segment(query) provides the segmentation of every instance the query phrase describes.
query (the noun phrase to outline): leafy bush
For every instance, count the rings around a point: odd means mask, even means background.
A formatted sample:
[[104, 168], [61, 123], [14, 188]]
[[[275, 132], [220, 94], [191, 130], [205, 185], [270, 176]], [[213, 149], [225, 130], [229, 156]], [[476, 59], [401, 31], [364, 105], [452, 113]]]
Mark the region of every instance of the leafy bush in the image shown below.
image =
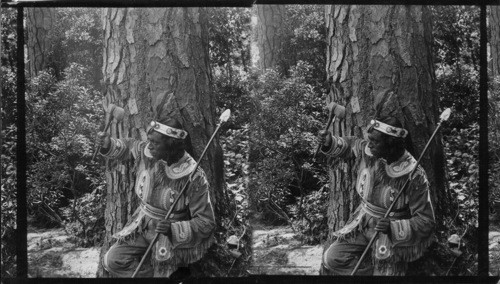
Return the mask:
[[231, 221], [231, 225], [235, 221], [240, 224], [244, 224], [248, 213], [247, 187], [249, 170], [248, 155], [249, 151], [248, 134], [248, 125], [243, 125], [242, 129], [231, 129], [227, 130], [221, 140], [221, 144], [224, 151], [225, 179], [230, 199], [234, 201], [236, 210], [235, 211], [234, 217]]
[[226, 109], [231, 109], [232, 114], [230, 119], [226, 125], [229, 128], [237, 129], [241, 128], [250, 121], [255, 114], [255, 104], [249, 94], [249, 87], [245, 77], [239, 74], [235, 74], [230, 78], [224, 74], [219, 74], [214, 76], [213, 80], [214, 90], [214, 96], [216, 100], [217, 109], [221, 112]]
[[447, 159], [447, 166], [450, 183], [449, 184], [452, 194], [453, 200], [457, 200], [458, 207], [454, 222], [459, 225], [464, 226], [478, 227], [478, 210], [479, 206], [478, 199], [478, 184], [479, 168], [478, 163], [479, 129], [479, 125], [475, 122], [471, 127], [459, 130], [455, 129], [451, 131], [450, 135], [446, 137], [445, 147], [445, 151]]
[[462, 251], [465, 253], [460, 258], [456, 258], [448, 251], [443, 254], [437, 253], [441, 260], [440, 264], [446, 264], [447, 260], [457, 268], [450, 272], [456, 275], [472, 274], [470, 270], [474, 268], [477, 263], [477, 248], [476, 244], [478, 220], [478, 160], [479, 128], [478, 124], [479, 112], [479, 8], [471, 6], [432, 6], [434, 19], [433, 26], [435, 59], [436, 67], [436, 92], [440, 99], [440, 109], [451, 108], [453, 113], [442, 129], [449, 191], [451, 198], [446, 205], [449, 213], [437, 212], [443, 217], [444, 225], [438, 234], [442, 237], [438, 246], [447, 247], [446, 239], [453, 234], [458, 234], [465, 245]]
[[[324, 112], [322, 108], [324, 96], [315, 92], [313, 86], [307, 83], [306, 79], [312, 67], [304, 62], [300, 62], [291, 69], [289, 78], [282, 78], [276, 71], [270, 70], [261, 75], [254, 76], [250, 87], [257, 111], [258, 119], [252, 120], [251, 129], [251, 182], [250, 202], [257, 210], [264, 211], [264, 219], [270, 219], [269, 216], [274, 214], [278, 219], [283, 219], [291, 222], [290, 217], [313, 218], [315, 212], [309, 216], [301, 208], [286, 210], [287, 205], [296, 202], [295, 197], [299, 195], [302, 201], [310, 192], [319, 189], [317, 175], [326, 175], [322, 166], [316, 168], [310, 164], [317, 144], [316, 134], [321, 127], [324, 120]], [[301, 205], [308, 207], [307, 203], [301, 203]], [[315, 197], [307, 197], [313, 201]]]
[[90, 8], [77, 8], [65, 7], [63, 8], [56, 8], [54, 26], [51, 32], [52, 35], [51, 46], [46, 55], [49, 60], [48, 65], [52, 70], [54, 75], [58, 80], [63, 79], [65, 70], [75, 63], [81, 66], [84, 66], [90, 71], [82, 74], [87, 82], [95, 88], [100, 86], [102, 78], [102, 61], [95, 58], [102, 58], [102, 48], [103, 40], [101, 22], [101, 13], [100, 9]]
[[291, 68], [302, 61], [311, 66], [309, 71], [305, 78], [306, 82], [316, 88], [322, 85], [326, 78], [325, 64], [326, 60], [326, 40], [326, 31], [324, 15], [324, 6], [318, 5], [286, 5], [286, 20], [282, 28], [283, 38], [282, 49], [277, 52], [281, 62], [279, 69], [280, 73], [285, 74], [289, 77]]
[[480, 9], [476, 6], [455, 6], [430, 6], [434, 17], [433, 26], [434, 47], [436, 62], [438, 69], [441, 67], [453, 67], [462, 80], [468, 76], [459, 72], [462, 65], [474, 66], [477, 71], [479, 70], [479, 54], [480, 48], [479, 36], [480, 38], [479, 23]]
[[470, 66], [464, 65], [459, 67], [461, 71], [462, 75], [458, 74], [455, 69], [449, 68], [442, 68], [436, 72], [437, 81], [436, 84], [436, 91], [440, 99], [440, 107], [443, 109], [448, 108], [452, 108], [452, 114], [443, 129], [445, 134], [452, 128], [460, 129], [470, 127], [472, 123], [477, 123], [479, 119], [479, 72]]
[[2, 152], [1, 157], [2, 161], [1, 166], [2, 173], [1, 196], [1, 232], [1, 269], [2, 277], [8, 276], [14, 278], [16, 270], [15, 266], [16, 246], [16, 231], [17, 227], [16, 222], [17, 199], [16, 160], [16, 133], [17, 129], [13, 124], [2, 131]]
[[97, 246], [101, 245], [104, 238], [105, 231], [101, 229], [104, 227], [105, 195], [106, 193], [104, 184], [100, 184], [92, 193], [86, 193], [67, 207], [61, 208], [62, 214], [67, 220], [76, 220], [74, 221], [65, 222], [65, 230], [70, 235], [76, 237], [78, 245], [86, 247], [91, 246]]
[[[59, 81], [52, 75], [43, 71], [29, 82], [27, 93], [27, 129], [28, 179], [28, 207], [32, 223], [39, 225], [61, 225], [66, 222], [78, 222], [83, 228], [75, 235], [89, 237], [87, 226], [94, 226], [95, 222], [91, 223], [93, 216], [89, 216], [90, 209], [99, 211], [102, 206], [100, 195], [96, 197], [89, 197], [86, 193], [102, 189], [104, 180], [101, 166], [90, 162], [95, 147], [94, 142], [95, 133], [100, 119], [100, 94], [91, 87], [85, 75], [88, 71], [80, 65], [72, 64], [64, 73], [64, 79]], [[59, 208], [69, 205], [70, 199], [73, 199], [71, 208], [75, 213], [61, 215]], [[64, 216], [69, 219], [63, 221]]]
[[[500, 200], [500, 76], [496, 76], [490, 83], [488, 100], [489, 104], [488, 119], [489, 117], [489, 146], [489, 163], [490, 167], [489, 174], [490, 202], [491, 205], [495, 200]], [[496, 213], [500, 216], [500, 212]]]
[[17, 135], [16, 119], [17, 115], [16, 102], [16, 64], [17, 60], [16, 49], [16, 42], [17, 38], [16, 29], [16, 9], [2, 8], [1, 19], [2, 23], [1, 36], [2, 43], [1, 66], [1, 122], [1, 180], [1, 273], [2, 277], [15, 277], [16, 273], [16, 257], [17, 227], [16, 220], [17, 200], [16, 157]]
[[[317, 191], [314, 191], [310, 194], [305, 196], [303, 200], [291, 205], [289, 210], [295, 217], [293, 218], [294, 222], [303, 234], [306, 242], [310, 244], [317, 244], [325, 240], [328, 236], [328, 220], [326, 214], [328, 207], [329, 193], [330, 195], [329, 184], [325, 181], [324, 186]], [[302, 207], [303, 212], [300, 211]]]
[[[225, 154], [226, 178], [230, 195], [238, 201], [248, 198], [237, 195], [247, 189], [251, 205], [270, 213], [262, 219], [288, 219], [298, 217], [302, 219], [311, 215], [311, 220], [317, 221], [314, 217], [318, 212], [297, 206], [300, 210], [284, 209], [297, 198], [303, 201], [305, 207], [312, 205], [318, 194], [306, 195], [317, 188], [318, 176], [314, 173], [323, 171], [320, 175], [326, 175], [321, 165], [318, 169], [306, 166], [304, 161], [311, 160], [315, 138], [319, 123], [318, 118], [324, 121], [323, 96], [317, 94], [324, 79], [324, 37], [323, 14], [322, 7], [313, 5], [287, 6], [287, 22], [284, 28], [286, 50], [279, 51], [281, 60], [280, 71], [266, 73], [260, 77], [249, 68], [250, 64], [251, 10], [244, 8], [226, 8], [208, 9], [209, 19], [210, 56], [213, 73], [214, 91], [218, 111], [229, 107], [233, 112], [233, 117], [227, 125], [230, 129], [221, 136]], [[242, 145], [251, 149], [246, 158], [246, 150], [240, 149]], [[289, 75], [291, 79], [282, 79], [278, 73]], [[251, 164], [250, 168], [242, 169], [240, 165], [246, 165]], [[246, 206], [248, 201], [241, 201]], [[305, 227], [303, 232], [310, 232]]]
[[251, 9], [247, 8], [240, 8], [219, 7], [207, 9], [209, 20], [209, 50], [211, 67], [216, 77], [223, 76], [229, 79], [230, 84], [232, 84], [232, 78], [238, 78], [242, 73], [247, 71], [250, 64], [251, 16]]

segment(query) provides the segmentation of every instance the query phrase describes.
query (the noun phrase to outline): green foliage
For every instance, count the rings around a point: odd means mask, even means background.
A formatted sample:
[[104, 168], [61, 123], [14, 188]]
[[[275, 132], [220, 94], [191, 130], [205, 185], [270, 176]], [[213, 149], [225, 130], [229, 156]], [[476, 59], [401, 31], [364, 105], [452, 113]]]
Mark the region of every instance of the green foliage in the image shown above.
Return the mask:
[[1, 110], [2, 114], [2, 130], [3, 130], [10, 125], [15, 123], [15, 118], [17, 113], [16, 102], [16, 77], [17, 68], [16, 66], [17, 62], [16, 47], [17, 43], [16, 22], [16, 10], [7, 8], [2, 10], [1, 16], [2, 24], [1, 37], [2, 43], [1, 66], [1, 82], [2, 94], [1, 98], [2, 102], [2, 106]]
[[250, 63], [250, 51], [251, 29], [250, 24], [251, 10], [248, 8], [240, 8], [219, 7], [215, 8], [207, 8], [209, 20], [209, 48], [211, 67], [216, 77], [222, 75], [228, 78], [230, 83], [232, 78], [239, 75], [234, 70], [247, 71]]
[[17, 128], [15, 124], [17, 112], [16, 105], [16, 65], [17, 61], [16, 50], [16, 42], [17, 38], [16, 29], [16, 9], [2, 8], [1, 19], [2, 23], [1, 36], [2, 43], [1, 66], [1, 77], [0, 81], [1, 89], [1, 135], [2, 139], [1, 152], [1, 254], [1, 273], [2, 277], [15, 277], [16, 273], [16, 242], [17, 238], [16, 233], [17, 186], [16, 173], [16, 164]]
[[282, 48], [278, 53], [280, 63], [279, 72], [283, 74], [290, 75], [289, 70], [301, 61], [306, 62], [311, 66], [308, 74], [306, 74], [306, 82], [314, 86], [321, 86], [326, 78], [325, 68], [326, 56], [325, 49], [326, 51], [326, 31], [324, 17], [324, 6], [318, 5], [286, 5], [286, 20], [283, 28], [281, 32], [283, 36]]
[[[489, 166], [490, 164], [489, 175], [490, 201], [490, 206], [496, 201], [500, 200], [500, 75], [492, 79], [490, 83], [488, 100], [489, 104], [488, 116], [489, 124], [488, 131], [489, 139], [488, 143], [489, 153]], [[500, 212], [496, 212], [499, 216], [500, 216]]]
[[450, 181], [449, 186], [452, 193], [452, 198], [457, 201], [457, 215], [453, 221], [460, 226], [465, 226], [478, 227], [478, 183], [479, 168], [478, 164], [479, 128], [479, 124], [475, 123], [470, 128], [460, 129], [461, 130], [453, 129], [445, 140], [445, 154], [447, 158], [447, 164], [449, 179]]
[[454, 66], [457, 70], [457, 75], [462, 79], [459, 68], [462, 65], [474, 66], [478, 71], [479, 63], [479, 54], [480, 48], [479, 39], [480, 35], [479, 28], [479, 19], [480, 9], [476, 6], [430, 6], [434, 17], [433, 28], [435, 58], [437, 59], [438, 68], [441, 66]]
[[[327, 212], [329, 202], [328, 202], [330, 193], [328, 180], [320, 183], [325, 185], [322, 188], [307, 195], [303, 198], [302, 202], [298, 202], [289, 206], [289, 210], [294, 217], [294, 224], [303, 232], [305, 241], [311, 244], [317, 244], [327, 239], [328, 235], [328, 228], [326, 212]], [[303, 211], [301, 214], [301, 207]]]
[[76, 237], [78, 246], [99, 246], [104, 239], [105, 231], [101, 229], [104, 227], [105, 195], [106, 193], [104, 184], [100, 184], [92, 193], [86, 193], [75, 201], [75, 200], [69, 205], [67, 207], [61, 208], [62, 214], [67, 220], [76, 220], [65, 223], [65, 229], [69, 235]]
[[229, 196], [232, 201], [234, 201], [235, 213], [233, 220], [231, 222], [235, 221], [240, 224], [244, 224], [248, 213], [248, 204], [246, 188], [249, 171], [248, 152], [249, 154], [248, 131], [248, 125], [243, 125], [241, 129], [229, 129], [221, 139], [221, 145], [224, 151], [225, 179]]
[[451, 272], [460, 275], [470, 272], [469, 268], [473, 267], [476, 262], [477, 247], [475, 243], [478, 223], [478, 160], [479, 128], [478, 124], [479, 112], [479, 8], [471, 6], [432, 6], [434, 19], [433, 26], [435, 59], [436, 65], [436, 92], [440, 99], [440, 109], [451, 108], [452, 114], [449, 120], [444, 124], [442, 129], [449, 191], [451, 199], [440, 205], [449, 207], [450, 216], [442, 216], [445, 223], [438, 235], [444, 237], [442, 241], [446, 247], [446, 238], [453, 234], [459, 234], [465, 244], [464, 255], [453, 262], [457, 268]]
[[[98, 211], [101, 205], [100, 195], [92, 198], [83, 195], [93, 190], [102, 190], [103, 182], [103, 172], [99, 165], [89, 162], [95, 148], [94, 137], [100, 118], [100, 94], [94, 90], [85, 79], [86, 69], [76, 64], [72, 64], [64, 73], [64, 79], [58, 82], [54, 75], [43, 72], [29, 82], [27, 94], [27, 127], [28, 181], [28, 209], [33, 222], [39, 225], [59, 223], [63, 223], [58, 208], [68, 205], [68, 198], [72, 198], [74, 203], [72, 207], [73, 211], [72, 216], [66, 215], [68, 222], [79, 222], [83, 227], [91, 225], [85, 219], [92, 219], [96, 216], [88, 216], [88, 208]], [[89, 228], [84, 228], [80, 235], [87, 236], [85, 231]]]
[[[17, 35], [16, 31], [17, 23], [17, 9], [7, 8], [3, 7], [1, 14], [2, 27], [1, 31], [2, 49], [1, 59], [2, 73], [4, 67], [15, 73], [16, 68], [17, 56], [16, 51], [17, 53]], [[4, 95], [2, 93], [2, 98]]]
[[54, 26], [49, 33], [50, 45], [46, 51], [47, 65], [51, 72], [58, 80], [63, 79], [65, 70], [73, 63], [83, 66], [89, 70], [85, 75], [86, 79], [96, 88], [99, 86], [102, 76], [101, 70], [102, 64], [102, 35], [100, 13], [100, 9], [90, 8], [66, 8], [55, 8], [55, 13]]
[[[315, 195], [306, 197], [311, 191], [318, 189], [318, 176], [325, 176], [323, 166], [315, 167], [310, 164], [316, 148], [316, 133], [321, 128], [324, 115], [322, 108], [324, 98], [322, 94], [317, 94], [312, 86], [306, 82], [312, 67], [304, 62], [300, 62], [291, 69], [289, 78], [282, 78], [276, 71], [270, 70], [263, 74], [255, 77], [251, 89], [253, 98], [257, 106], [258, 119], [252, 120], [251, 133], [252, 150], [251, 157], [252, 166], [251, 173], [251, 182], [253, 189], [250, 194], [250, 202], [261, 210], [273, 211], [277, 215], [285, 219], [289, 216], [299, 218], [304, 217], [312, 221], [319, 212], [306, 208], [289, 208], [288, 212], [284, 212], [284, 208], [291, 203], [295, 202], [295, 196], [300, 196], [302, 200], [307, 199], [300, 207], [314, 206], [321, 198]], [[318, 225], [310, 223], [312, 227]]]
[[[325, 66], [326, 30], [324, 24], [324, 7], [317, 5], [287, 5], [284, 25], [280, 31], [280, 36], [283, 40], [282, 49], [278, 51], [278, 68], [274, 71], [269, 71], [259, 76], [253, 75], [248, 78], [255, 106], [254, 117], [251, 124], [252, 149], [251, 158], [252, 166], [250, 180], [251, 189], [250, 202], [263, 214], [262, 219], [271, 221], [275, 218], [295, 223], [309, 237], [311, 242], [320, 240], [325, 234], [316, 234], [321, 231], [327, 232], [325, 192], [317, 191], [322, 184], [327, 182], [324, 165], [310, 164], [317, 144], [316, 135], [326, 119], [325, 115], [322, 85], [326, 78], [324, 66]], [[301, 221], [306, 219], [307, 223]]]
[[84, 74], [86, 80], [96, 89], [100, 85], [102, 74], [101, 70], [102, 66], [102, 50], [103, 40], [100, 9], [90, 8], [57, 8], [57, 12], [58, 18], [55, 29], [59, 38], [57, 45], [57, 56], [63, 65], [61, 66], [60, 71], [69, 67], [72, 62], [85, 67], [89, 71]]
[[255, 104], [249, 95], [248, 83], [244, 77], [233, 71], [233, 76], [229, 77], [222, 73], [213, 77], [214, 95], [218, 111], [221, 112], [226, 109], [231, 109], [232, 117], [227, 124], [229, 128], [240, 128], [249, 121], [250, 121], [255, 114]]
[[441, 70], [437, 70], [436, 91], [440, 99], [440, 107], [443, 109], [448, 108], [452, 108], [452, 114], [446, 124], [445, 133], [450, 129], [455, 128], [460, 129], [469, 127], [474, 123], [478, 122], [479, 116], [479, 72], [473, 67], [467, 65], [463, 65], [458, 68], [462, 75], [459, 75], [455, 69], [444, 67]]
[[17, 129], [14, 125], [10, 125], [6, 129], [2, 129], [2, 142], [1, 167], [2, 173], [1, 196], [1, 222], [2, 226], [1, 243], [1, 272], [3, 277], [7, 276], [11, 277], [15, 276], [16, 235], [16, 223], [17, 197], [16, 162], [16, 133]]
[[[219, 8], [207, 8], [209, 20], [209, 49], [211, 68], [213, 76], [212, 81], [217, 112], [220, 113], [226, 109], [231, 109], [231, 117], [220, 132], [220, 141], [224, 155], [224, 161], [225, 189], [230, 200], [227, 210], [227, 216], [221, 216], [222, 227], [218, 231], [217, 245], [212, 248], [214, 259], [202, 262], [213, 267], [206, 267], [203, 271], [212, 271], [213, 275], [243, 276], [251, 256], [250, 233], [248, 229], [248, 200], [247, 195], [248, 163], [248, 128], [246, 124], [252, 114], [247, 84], [244, 79], [244, 75], [250, 63], [250, 8]], [[239, 239], [240, 246], [236, 249], [243, 254], [237, 258], [230, 255], [229, 248], [224, 245], [228, 237], [234, 235]], [[221, 262], [232, 268], [227, 271], [218, 271]]]
[[[218, 262], [229, 260], [233, 262], [229, 264], [232, 268], [218, 275], [237, 276], [245, 276], [246, 267], [251, 259], [251, 234], [248, 222], [249, 210], [247, 185], [248, 183], [248, 170], [249, 166], [248, 157], [249, 150], [248, 135], [248, 125], [240, 125], [241, 128], [228, 129], [222, 132], [221, 139], [221, 144], [224, 154], [224, 173], [226, 185], [225, 188], [230, 201], [228, 204], [228, 214], [222, 221], [222, 239], [218, 244], [225, 243], [230, 236], [237, 236], [239, 245], [235, 249], [228, 246], [218, 252], [221, 258]], [[231, 255], [230, 250], [235, 250], [242, 254], [242, 256], [235, 258]]]
[[[282, 218], [287, 218], [299, 215], [300, 219], [310, 215], [313, 221], [316, 213], [302, 208], [295, 213], [285, 212], [286, 205], [293, 203], [298, 195], [307, 200], [303, 205], [314, 204], [319, 195], [305, 196], [314, 188], [318, 188], [316, 172], [324, 171], [319, 175], [325, 175], [324, 170], [306, 166], [305, 160], [311, 159], [315, 142], [315, 135], [320, 124], [318, 118], [324, 121], [323, 96], [317, 94], [324, 79], [324, 39], [323, 12], [322, 7], [311, 5], [287, 6], [287, 22], [283, 32], [286, 36], [284, 44], [287, 49], [280, 52], [281, 66], [280, 73], [289, 74], [290, 79], [282, 79], [278, 73], [272, 71], [260, 76], [249, 71], [250, 59], [249, 55], [251, 30], [250, 23], [250, 9], [228, 8], [209, 9], [210, 54], [213, 73], [214, 90], [218, 111], [229, 107], [233, 112], [234, 116], [228, 124], [230, 130], [223, 135], [226, 169], [228, 185], [232, 197], [238, 200], [247, 198], [233, 195], [235, 191], [240, 192], [247, 189], [251, 205], [264, 205]], [[248, 158], [243, 154], [242, 149], [232, 149], [235, 143], [243, 145], [250, 143], [251, 151]], [[253, 165], [248, 169], [238, 168], [242, 163], [247, 166], [249, 162]], [[241, 159], [249, 159], [252, 161], [241, 161]]]

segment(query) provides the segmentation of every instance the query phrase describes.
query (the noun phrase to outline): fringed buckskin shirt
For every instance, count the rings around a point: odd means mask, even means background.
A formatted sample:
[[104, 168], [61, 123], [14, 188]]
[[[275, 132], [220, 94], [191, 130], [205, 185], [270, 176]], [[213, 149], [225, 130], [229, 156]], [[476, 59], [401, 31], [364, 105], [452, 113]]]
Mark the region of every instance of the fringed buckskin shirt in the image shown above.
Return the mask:
[[[165, 218], [167, 212], [197, 164], [187, 152], [178, 162], [168, 166], [165, 161], [153, 159], [147, 147], [147, 142], [133, 139], [117, 139], [111, 138], [111, 144], [108, 151], [103, 156], [119, 160], [135, 159], [134, 168], [136, 172], [135, 192], [140, 199], [141, 203], [123, 229], [112, 236], [117, 239], [134, 238], [135, 234], [147, 230], [155, 230], [157, 221]], [[193, 176], [190, 186], [181, 197], [169, 219], [173, 222], [171, 226], [172, 240], [160, 233], [153, 254], [156, 261], [167, 262], [162, 264], [168, 275], [176, 269], [177, 265], [185, 265], [200, 260], [214, 240], [213, 235], [215, 224], [214, 214], [209, 195], [209, 185], [204, 171], [199, 167]]]
[[[372, 155], [368, 147], [368, 141], [354, 137], [338, 137], [332, 136], [333, 142], [329, 149], [322, 147], [322, 151], [331, 157], [347, 159], [355, 158], [358, 165], [356, 188], [357, 193], [361, 196], [362, 202], [344, 227], [333, 234], [341, 238], [351, 237], [355, 234], [364, 232], [369, 229], [373, 229], [381, 218], [382, 218], [407, 179], [409, 174], [415, 167], [417, 162], [407, 150], [399, 160], [389, 164], [383, 159], [377, 158]], [[432, 233], [435, 225], [435, 218], [433, 206], [430, 198], [429, 185], [426, 174], [420, 164], [413, 175], [413, 179], [398, 200], [389, 216], [391, 231], [389, 235], [380, 233], [372, 253], [376, 260], [386, 260], [392, 262], [411, 262], [421, 257], [425, 250], [434, 240]]]

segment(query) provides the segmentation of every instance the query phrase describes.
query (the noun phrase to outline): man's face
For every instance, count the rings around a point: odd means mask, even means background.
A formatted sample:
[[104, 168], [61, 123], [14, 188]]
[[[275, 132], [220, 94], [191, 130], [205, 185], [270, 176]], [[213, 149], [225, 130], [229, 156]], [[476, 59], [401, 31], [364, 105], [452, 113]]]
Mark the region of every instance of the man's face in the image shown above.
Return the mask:
[[148, 148], [153, 158], [158, 159], [166, 159], [168, 156], [169, 151], [168, 150], [169, 148], [167, 144], [167, 139], [163, 137], [163, 135], [155, 131], [152, 131], [148, 136], [148, 142], [149, 140]]
[[369, 140], [368, 146], [372, 154], [377, 158], [386, 158], [387, 155], [389, 151], [384, 134], [376, 130], [373, 130], [372, 132], [368, 134], [368, 142]]

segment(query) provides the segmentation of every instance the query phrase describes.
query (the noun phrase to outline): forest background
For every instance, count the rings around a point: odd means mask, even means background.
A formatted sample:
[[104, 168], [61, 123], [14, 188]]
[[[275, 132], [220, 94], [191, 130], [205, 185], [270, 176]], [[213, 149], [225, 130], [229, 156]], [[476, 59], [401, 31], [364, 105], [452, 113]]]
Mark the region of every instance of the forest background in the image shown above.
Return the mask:
[[[264, 72], [258, 69], [255, 57], [255, 10], [248, 8], [208, 8], [210, 64], [213, 90], [218, 114], [226, 108], [233, 110], [233, 117], [219, 134], [224, 154], [225, 187], [231, 200], [231, 208], [221, 231], [225, 238], [234, 235], [239, 237], [248, 236], [252, 226], [290, 225], [302, 234], [304, 242], [315, 244], [324, 242], [328, 238], [327, 209], [329, 194], [328, 172], [323, 159], [312, 159], [317, 145], [316, 133], [323, 128], [327, 117], [326, 101], [326, 36], [324, 7], [312, 5], [286, 5], [286, 21], [280, 30], [283, 49], [277, 51], [277, 66]], [[100, 246], [104, 238], [105, 179], [102, 159], [92, 160], [96, 130], [103, 128], [102, 89], [102, 29], [100, 9], [80, 8], [53, 8], [57, 20], [49, 31], [51, 40], [45, 68], [27, 80], [26, 104], [28, 173], [27, 171], [28, 225], [33, 228], [63, 227], [83, 246]], [[475, 275], [477, 266], [478, 162], [479, 126], [479, 8], [468, 6], [431, 6], [434, 43], [432, 49], [436, 73], [435, 94], [439, 96], [439, 109], [452, 108], [452, 118], [442, 129], [449, 194], [453, 197], [449, 207], [450, 212], [439, 228], [437, 250], [446, 256], [447, 239], [453, 235], [459, 236], [465, 253], [457, 261], [451, 275]], [[16, 197], [16, 9], [2, 9], [2, 52], [1, 57], [2, 115], [1, 270], [3, 276], [15, 276]], [[499, 77], [490, 79], [489, 108], [490, 207], [493, 215], [496, 201], [500, 199]], [[456, 258], [442, 256], [440, 264], [445, 271]], [[251, 253], [248, 244], [238, 265], [244, 266]], [[243, 269], [234, 269], [233, 276], [241, 276]]]

